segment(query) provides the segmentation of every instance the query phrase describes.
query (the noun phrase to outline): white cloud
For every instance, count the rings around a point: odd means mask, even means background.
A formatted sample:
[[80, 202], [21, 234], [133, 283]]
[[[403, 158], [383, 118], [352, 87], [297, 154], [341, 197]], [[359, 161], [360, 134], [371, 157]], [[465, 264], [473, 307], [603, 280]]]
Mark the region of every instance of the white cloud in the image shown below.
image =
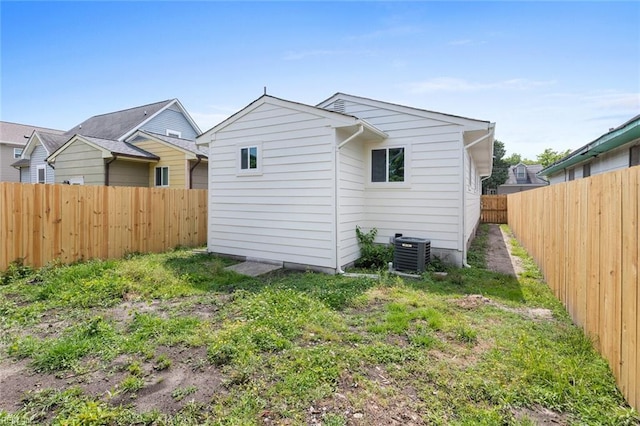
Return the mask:
[[415, 94], [441, 91], [462, 92], [466, 92], [488, 90], [526, 90], [534, 88], [547, 86], [555, 84], [554, 80], [546, 81], [538, 81], [521, 78], [485, 83], [468, 81], [468, 80], [449, 77], [441, 77], [427, 80], [420, 82], [410, 83], [406, 85], [408, 91]]

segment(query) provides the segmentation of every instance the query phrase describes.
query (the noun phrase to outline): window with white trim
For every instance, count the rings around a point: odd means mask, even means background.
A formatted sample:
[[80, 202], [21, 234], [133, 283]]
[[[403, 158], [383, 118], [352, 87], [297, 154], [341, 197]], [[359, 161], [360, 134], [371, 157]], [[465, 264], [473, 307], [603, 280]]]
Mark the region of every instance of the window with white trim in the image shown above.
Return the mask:
[[239, 146], [238, 151], [238, 171], [242, 174], [257, 174], [261, 173], [261, 144], [256, 144], [254, 145], [249, 145]]
[[36, 183], [46, 183], [46, 166], [44, 165], [38, 165], [37, 168], [36, 172], [36, 176], [37, 180]]
[[583, 178], [590, 177], [591, 175], [591, 163], [587, 163], [583, 165]]
[[568, 172], [567, 180], [569, 181], [573, 181], [575, 178], [575, 169], [571, 168], [573, 169], [569, 169]]
[[14, 159], [18, 159], [21, 157], [23, 150], [23, 148], [14, 148], [13, 151], [13, 155]]
[[165, 187], [169, 186], [169, 168], [165, 166], [161, 167], [156, 167], [155, 170], [155, 186], [158, 187]]
[[181, 133], [182, 132], [169, 129], [166, 129], [166, 136], [174, 137], [179, 138], [181, 138]]
[[405, 147], [396, 147], [394, 148], [373, 149], [371, 152], [371, 182], [405, 182]]
[[516, 169], [516, 177], [518, 180], [525, 179], [526, 177], [526, 167], [523, 165], [518, 165]]

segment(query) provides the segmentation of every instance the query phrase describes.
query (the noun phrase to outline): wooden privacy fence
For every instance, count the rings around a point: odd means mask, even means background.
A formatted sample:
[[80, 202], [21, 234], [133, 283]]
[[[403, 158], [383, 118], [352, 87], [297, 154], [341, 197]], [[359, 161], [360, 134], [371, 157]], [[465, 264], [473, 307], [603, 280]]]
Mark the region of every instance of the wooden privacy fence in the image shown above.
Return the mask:
[[506, 195], [481, 195], [481, 223], [507, 223], [508, 200]]
[[25, 184], [0, 182], [0, 271], [4, 271], [11, 262], [21, 258], [26, 265], [39, 267], [55, 259], [68, 263], [83, 259], [98, 258], [118, 258], [130, 252], [161, 252], [177, 246], [195, 246], [206, 244], [207, 202], [207, 191], [183, 189]]
[[563, 302], [575, 323], [583, 328], [586, 334], [594, 338], [598, 350], [608, 361], [621, 391], [633, 407], [640, 410], [640, 276], [638, 272], [640, 247], [639, 213], [640, 209], [640, 166], [529, 191], [509, 195], [509, 225], [517, 238], [533, 257], [543, 272], [547, 282], [557, 297]]

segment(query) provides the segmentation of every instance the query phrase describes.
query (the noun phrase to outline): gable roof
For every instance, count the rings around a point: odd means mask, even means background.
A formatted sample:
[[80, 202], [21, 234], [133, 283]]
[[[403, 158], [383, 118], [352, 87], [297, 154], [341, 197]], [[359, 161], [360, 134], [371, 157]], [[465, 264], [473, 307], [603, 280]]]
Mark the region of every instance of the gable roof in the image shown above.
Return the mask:
[[200, 133], [200, 129], [189, 115], [177, 98], [163, 101], [122, 110], [94, 116], [84, 121], [66, 132], [69, 137], [78, 134], [104, 139], [119, 140], [123, 140], [159, 114], [175, 104], [181, 111], [194, 129], [196, 133]]
[[596, 139], [583, 146], [538, 172], [542, 176], [549, 176], [555, 173], [603, 153], [619, 147], [636, 139], [640, 138], [640, 115], [637, 115], [628, 121], [604, 134]]
[[[383, 139], [388, 136], [385, 132], [366, 122], [366, 121], [354, 116], [329, 110], [322, 108], [301, 103], [287, 100], [264, 94], [252, 102], [242, 109], [220, 123], [199, 135], [197, 139], [201, 139], [208, 134], [215, 134], [257, 108], [264, 104], [270, 104], [305, 112], [327, 118], [334, 121], [336, 127], [345, 127], [357, 125], [362, 125], [364, 130], [372, 136]], [[195, 141], [199, 145], [207, 144], [211, 141], [202, 139], [201, 141]]]
[[201, 158], [208, 158], [207, 152], [196, 145], [195, 141], [163, 135], [151, 132], [139, 130], [129, 137], [127, 141], [131, 142], [138, 137], [144, 137], [152, 139], [158, 142], [172, 147], [191, 155], [194, 158], [200, 157]]
[[0, 142], [7, 142], [20, 145], [26, 145], [28, 138], [32, 135], [34, 130], [36, 130], [53, 134], [61, 134], [65, 131], [35, 126], [4, 121], [0, 121]]
[[[504, 184], [499, 186], [512, 186], [535, 185], [547, 185], [548, 182], [538, 177], [537, 174], [543, 167], [539, 164], [527, 165], [521, 163], [509, 167], [507, 179]], [[524, 179], [518, 179], [516, 172], [518, 166], [525, 166], [525, 175]]]
[[332, 105], [336, 108], [335, 101], [344, 100], [371, 106], [375, 108], [393, 111], [400, 113], [457, 125], [464, 126], [463, 144], [473, 159], [480, 176], [486, 177], [491, 175], [493, 163], [493, 148], [495, 129], [495, 124], [489, 121], [476, 119], [433, 111], [362, 97], [347, 94], [339, 92], [317, 105], [318, 107], [327, 109]]
[[157, 155], [151, 153], [126, 142], [80, 135], [75, 135], [67, 141], [67, 142], [54, 152], [47, 157], [47, 162], [54, 162], [58, 155], [63, 152], [76, 141], [80, 141], [89, 145], [101, 151], [103, 158], [126, 157], [134, 159], [157, 161], [160, 159]]
[[28, 159], [31, 153], [35, 148], [38, 142], [43, 146], [49, 155], [62, 146], [70, 137], [63, 134], [57, 134], [36, 130], [34, 130], [27, 142], [22, 154], [22, 158], [26, 158]]
[[359, 102], [375, 106], [379, 108], [385, 108], [405, 113], [422, 116], [428, 118], [466, 125], [477, 123], [482, 127], [486, 128], [490, 121], [475, 119], [462, 116], [439, 112], [418, 108], [403, 105], [374, 99], [338, 92], [316, 105], [317, 107], [326, 108], [337, 100], [350, 100], [355, 102]]

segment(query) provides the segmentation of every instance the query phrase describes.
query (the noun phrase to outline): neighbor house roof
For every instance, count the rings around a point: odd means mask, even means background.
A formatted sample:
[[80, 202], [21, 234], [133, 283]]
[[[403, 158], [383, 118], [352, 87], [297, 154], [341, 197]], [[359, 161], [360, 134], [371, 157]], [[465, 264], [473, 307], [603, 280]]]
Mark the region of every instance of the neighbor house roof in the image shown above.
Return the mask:
[[181, 104], [177, 99], [172, 99], [163, 101], [131, 108], [114, 112], [93, 116], [71, 129], [64, 134], [71, 136], [78, 134], [94, 137], [102, 139], [123, 140], [137, 130], [144, 124], [152, 119], [163, 111], [174, 105], [179, 108], [197, 133], [201, 132], [199, 128]]
[[49, 155], [62, 146], [70, 138], [63, 134], [55, 134], [37, 130], [34, 130], [28, 140], [23, 150], [21, 159], [12, 164], [13, 167], [18, 168], [29, 166], [29, 159], [31, 154], [35, 148], [38, 140], [45, 149]]
[[566, 156], [540, 171], [537, 175], [548, 176], [603, 153], [612, 150], [636, 139], [640, 138], [640, 115], [637, 115], [621, 125], [613, 129], [594, 140], [572, 152]]
[[[542, 169], [542, 165], [538, 164], [528, 165], [521, 163], [514, 166], [509, 167], [507, 179], [504, 184], [499, 186], [515, 186], [538, 185], [542, 186], [548, 184], [548, 182], [538, 177], [537, 174]], [[516, 172], [518, 166], [525, 166], [525, 174], [524, 178], [518, 179]]]
[[196, 157], [204, 158], [208, 158], [207, 152], [196, 145], [195, 141], [163, 135], [151, 132], [143, 131], [138, 131], [131, 136], [127, 141], [131, 141], [138, 137], [145, 137], [153, 139], [161, 143], [167, 144], [177, 148]]
[[34, 130], [42, 131], [53, 134], [60, 134], [65, 133], [61, 130], [52, 129], [29, 125], [3, 121], [0, 121], [0, 142], [8, 142], [20, 145], [26, 145], [28, 139], [32, 134]]
[[[336, 120], [337, 127], [345, 127], [362, 125], [364, 130], [371, 138], [380, 139], [384, 139], [388, 137], [386, 133], [372, 125], [366, 121], [355, 116], [342, 113], [315, 106], [287, 100], [264, 94], [239, 111], [220, 123], [198, 136], [199, 139], [206, 134], [211, 133], [216, 133], [258, 107], [263, 104], [267, 103], [295, 109], [331, 119]], [[211, 141], [197, 141], [198, 145], [207, 144]]]
[[62, 146], [47, 158], [47, 162], [54, 162], [56, 157], [66, 150], [72, 144], [77, 141], [86, 143], [102, 152], [102, 158], [125, 157], [144, 160], [157, 161], [160, 159], [157, 155], [151, 153], [126, 142], [80, 135], [76, 135], [71, 138]]

